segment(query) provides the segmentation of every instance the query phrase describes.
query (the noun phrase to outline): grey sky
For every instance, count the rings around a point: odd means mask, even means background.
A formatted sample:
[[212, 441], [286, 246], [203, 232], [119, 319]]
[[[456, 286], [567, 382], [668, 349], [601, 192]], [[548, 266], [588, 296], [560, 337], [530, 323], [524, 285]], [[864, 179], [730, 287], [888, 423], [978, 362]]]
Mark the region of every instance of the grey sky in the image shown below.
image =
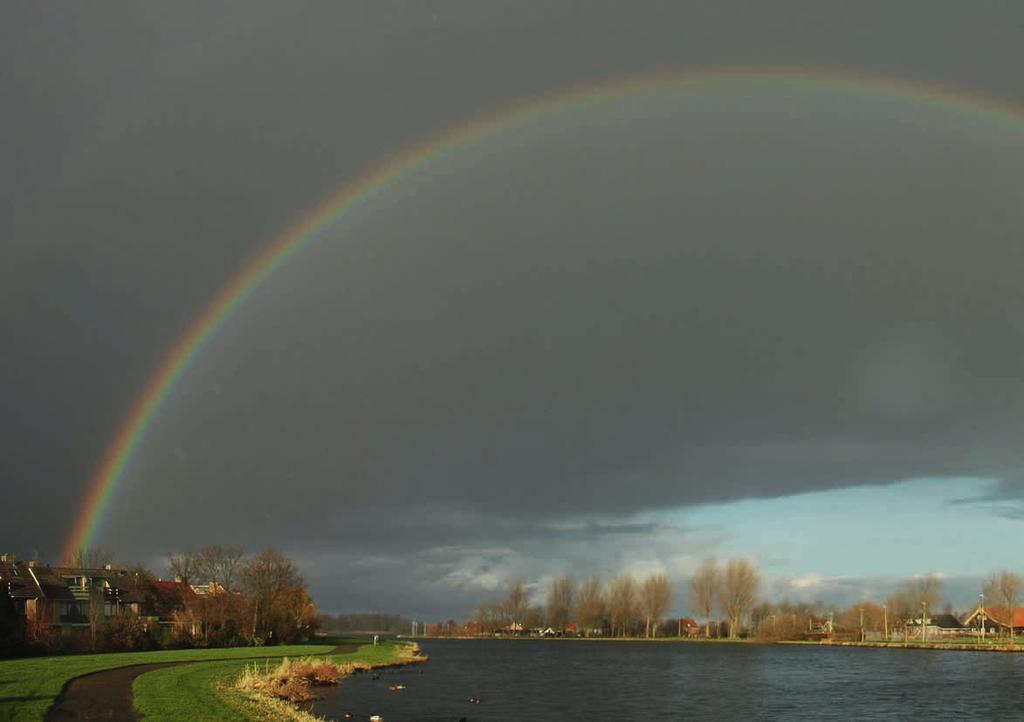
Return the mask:
[[[560, 554], [538, 567], [536, 546], [614, 548], [636, 512], [927, 476], [1020, 476], [1024, 306], [1019, 284], [1024, 132], [987, 123], [829, 93], [752, 99], [727, 90], [712, 97], [666, 94], [646, 105], [618, 102], [537, 124], [439, 163], [361, 209], [266, 284], [218, 336], [171, 398], [129, 471], [101, 540], [119, 552], [151, 558], [189, 542], [279, 543], [307, 562], [328, 609], [394, 605], [410, 612], [466, 611], [487, 586], [458, 580], [556, 572]], [[212, 10], [205, 3], [8, 6], [0, 27], [0, 158], [0, 367], [6, 412], [0, 418], [0, 469], [8, 502], [32, 513], [5, 515], [4, 544], [22, 554], [56, 555], [90, 475], [129, 406], [171, 343], [245, 260], [327, 193], [409, 145], [474, 115], [551, 90], [649, 72], [719, 66], [793, 65], [914, 79], [1024, 103], [1023, 10], [1001, 3], [590, 3], [278, 4], [249, 2]], [[628, 528], [638, 544], [714, 552], [714, 537], [680, 528]]]

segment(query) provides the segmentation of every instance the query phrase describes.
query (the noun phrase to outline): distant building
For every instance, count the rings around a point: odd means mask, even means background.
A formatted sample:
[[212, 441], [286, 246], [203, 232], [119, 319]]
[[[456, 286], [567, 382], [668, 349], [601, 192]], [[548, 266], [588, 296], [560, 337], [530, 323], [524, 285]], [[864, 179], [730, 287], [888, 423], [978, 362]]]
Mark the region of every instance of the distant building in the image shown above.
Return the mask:
[[[964, 626], [954, 615], [946, 613], [928, 615], [924, 621], [924, 638], [931, 639], [942, 637], [962, 636], [966, 631]], [[921, 617], [907, 621], [908, 638], [922, 638]]]
[[1011, 624], [1015, 633], [1024, 633], [1024, 607], [1014, 607], [1009, 614], [1007, 608], [991, 606], [983, 607], [979, 606], [964, 619], [963, 623], [964, 627], [971, 629], [977, 634], [982, 627], [983, 620], [987, 635], [1000, 631], [1005, 632]]
[[701, 628], [699, 624], [692, 618], [681, 618], [678, 622], [678, 632], [680, 636], [689, 637], [694, 637], [699, 635]]

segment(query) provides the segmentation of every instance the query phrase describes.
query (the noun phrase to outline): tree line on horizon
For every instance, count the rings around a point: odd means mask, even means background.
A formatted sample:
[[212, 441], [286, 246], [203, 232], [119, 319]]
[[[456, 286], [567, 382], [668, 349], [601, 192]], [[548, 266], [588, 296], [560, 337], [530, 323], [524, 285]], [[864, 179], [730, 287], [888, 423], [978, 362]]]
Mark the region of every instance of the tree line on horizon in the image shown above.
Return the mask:
[[[854, 639], [868, 632], [906, 636], [926, 611], [929, 617], [943, 612], [961, 618], [942, 595], [942, 578], [936, 575], [911, 578], [880, 602], [861, 600], [844, 608], [819, 602], [768, 601], [760, 598], [763, 578], [754, 562], [744, 558], [721, 561], [706, 559], [686, 582], [688, 611], [701, 622], [701, 636], [708, 638], [755, 638], [765, 640], [795, 640], [837, 635]], [[579, 583], [571, 575], [553, 578], [544, 591], [544, 604], [534, 603], [523, 579], [511, 581], [503, 597], [480, 604], [472, 618], [460, 625], [453, 620], [427, 625], [426, 632], [430, 636], [462, 635], [523, 634], [546, 627], [561, 635], [652, 638], [680, 633], [679, 621], [663, 620], [675, 598], [675, 590], [664, 574], [654, 574], [640, 581], [624, 574], [605, 581], [594, 575]], [[986, 607], [996, 612], [1016, 609], [1024, 600], [1024, 578], [1008, 569], [984, 578], [980, 590]], [[1013, 640], [1012, 627], [1002, 631]]]
[[[678, 633], [678, 627], [664, 623], [665, 616], [674, 603], [675, 588], [664, 574], [656, 573], [638, 581], [626, 573], [605, 581], [592, 575], [580, 584], [570, 575], [553, 578], [548, 586], [544, 605], [530, 603], [525, 583], [520, 578], [510, 584], [504, 598], [486, 602], [478, 608], [474, 617], [467, 626], [474, 633], [491, 634], [505, 630], [516, 632], [545, 627], [561, 635], [572, 633], [584, 636], [639, 637], [650, 638]], [[745, 559], [732, 559], [720, 567], [713, 561], [706, 562], [691, 580], [691, 607], [704, 611], [710, 636], [710, 618], [717, 604], [729, 620], [728, 635], [738, 635], [742, 620], [755, 604], [761, 577], [755, 565]]]

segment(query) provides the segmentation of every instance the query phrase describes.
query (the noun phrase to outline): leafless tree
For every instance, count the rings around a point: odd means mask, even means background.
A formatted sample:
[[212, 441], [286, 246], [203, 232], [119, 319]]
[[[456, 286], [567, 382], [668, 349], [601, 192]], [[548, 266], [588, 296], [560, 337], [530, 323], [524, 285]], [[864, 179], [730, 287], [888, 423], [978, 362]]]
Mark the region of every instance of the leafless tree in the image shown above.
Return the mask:
[[737, 638], [742, 619], [755, 603], [760, 583], [759, 574], [754, 564], [745, 559], [734, 559], [728, 561], [722, 573], [718, 595], [721, 606], [729, 620], [729, 632], [730, 638]]
[[986, 598], [996, 599], [1005, 610], [1003, 621], [1006, 625], [1010, 643], [1014, 644], [1014, 611], [1020, 599], [1024, 580], [1018, 575], [1008, 570], [1003, 570], [990, 576], [984, 584], [984, 591]]
[[199, 556], [191, 550], [184, 551], [186, 552], [168, 554], [168, 566], [171, 576], [184, 582], [189, 583], [195, 580], [196, 575], [199, 570], [200, 561]]
[[895, 622], [895, 627], [901, 627], [904, 637], [910, 633], [910, 629], [907, 625], [908, 620], [912, 621], [922, 616], [924, 608], [934, 611], [940, 608], [942, 600], [941, 587], [941, 579], [935, 574], [906, 580], [887, 601], [887, 607]]
[[505, 619], [505, 614], [499, 603], [492, 601], [481, 604], [476, 611], [475, 618], [480, 626], [480, 630], [485, 633], [490, 633], [502, 627]]
[[89, 624], [91, 648], [92, 651], [97, 651], [97, 641], [99, 632], [106, 622], [104, 586], [95, 579], [87, 579], [88, 591], [88, 597], [86, 612]]
[[902, 592], [908, 596], [908, 602], [915, 604], [918, 610], [923, 601], [929, 610], [938, 610], [942, 601], [942, 579], [936, 575], [929, 575], [910, 580], [903, 585]]
[[578, 597], [577, 614], [580, 624], [583, 628], [585, 635], [589, 637], [592, 630], [600, 628], [603, 624], [606, 611], [606, 604], [600, 581], [596, 576], [591, 576], [581, 586]]
[[719, 571], [716, 561], [707, 558], [700, 566], [690, 581], [690, 608], [706, 619], [705, 630], [705, 636], [710, 637], [711, 618], [714, 612], [715, 596], [719, 582]]
[[609, 612], [611, 616], [613, 635], [617, 632], [622, 636], [626, 636], [628, 631], [632, 628], [636, 615], [636, 584], [632, 577], [624, 575], [613, 580], [610, 584], [608, 598]]
[[522, 579], [515, 579], [510, 584], [505, 599], [502, 603], [502, 610], [506, 618], [506, 622], [511, 623], [517, 622], [523, 624], [529, 604], [525, 585]]
[[254, 637], [257, 633], [268, 634], [276, 632], [279, 639], [287, 629], [291, 618], [289, 604], [291, 596], [305, 590], [305, 584], [294, 562], [279, 552], [271, 548], [267, 548], [259, 554], [247, 561], [242, 570], [242, 578], [245, 587], [253, 599], [254, 607], [253, 623]]
[[551, 627], [563, 631], [571, 620], [575, 599], [576, 585], [575, 580], [567, 576], [562, 576], [552, 580], [549, 590], [547, 606], [548, 616], [548, 622]]
[[70, 561], [70, 566], [74, 567], [92, 569], [101, 569], [113, 562], [113, 556], [110, 551], [101, 547], [84, 547], [77, 550]]
[[194, 573], [197, 581], [206, 582], [213, 582], [227, 590], [233, 590], [237, 584], [239, 575], [244, 558], [244, 551], [241, 547], [233, 546], [212, 545], [204, 548], [196, 555]]
[[650, 637], [653, 631], [656, 637], [657, 627], [665, 613], [667, 612], [673, 601], [673, 589], [665, 574], [655, 574], [647, 577], [642, 584], [640, 592], [640, 606], [645, 618], [645, 636]]
[[526, 608], [522, 621], [524, 628], [531, 629], [543, 626], [545, 616], [545, 612], [544, 608], [538, 605], [531, 605]]

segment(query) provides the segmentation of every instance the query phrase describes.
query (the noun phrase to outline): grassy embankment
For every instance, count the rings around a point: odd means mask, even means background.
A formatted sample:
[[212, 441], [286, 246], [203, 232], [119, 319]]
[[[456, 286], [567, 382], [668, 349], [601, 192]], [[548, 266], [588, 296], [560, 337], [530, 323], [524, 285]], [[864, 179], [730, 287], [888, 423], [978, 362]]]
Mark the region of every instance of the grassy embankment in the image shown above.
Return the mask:
[[[135, 708], [149, 721], [174, 722], [236, 720], [240, 719], [255, 720], [309, 719], [290, 704], [257, 695], [244, 695], [236, 691], [233, 683], [254, 660], [250, 659], [177, 666], [152, 671], [138, 677], [133, 686]], [[375, 647], [371, 644], [362, 644], [356, 652], [324, 657], [339, 665], [364, 665], [375, 667], [403, 663], [403, 643], [383, 642]]]
[[[240, 718], [241, 703], [234, 694], [215, 687], [215, 683], [229, 681], [255, 660], [266, 660], [297, 656], [324, 655], [336, 647], [337, 639], [323, 644], [217, 649], [167, 650], [148, 652], [114, 653], [0, 660], [0, 720], [15, 720], [22, 722], [41, 720], [67, 682], [77, 676], [120, 667], [158, 662], [193, 662], [189, 664], [156, 670], [138, 677], [134, 686], [136, 708], [146, 713], [150, 720], [198, 719], [211, 720]], [[387, 663], [396, 654], [389, 644], [375, 649], [370, 645], [337, 659], [368, 661], [374, 665]]]

